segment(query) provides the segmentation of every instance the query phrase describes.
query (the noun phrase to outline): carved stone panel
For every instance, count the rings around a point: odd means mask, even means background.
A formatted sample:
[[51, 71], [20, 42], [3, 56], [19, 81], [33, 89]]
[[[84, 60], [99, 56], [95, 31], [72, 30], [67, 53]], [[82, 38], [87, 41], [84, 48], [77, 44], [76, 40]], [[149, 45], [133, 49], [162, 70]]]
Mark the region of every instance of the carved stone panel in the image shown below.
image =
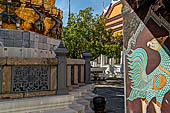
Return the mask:
[[50, 90], [50, 66], [13, 66], [12, 69], [12, 92], [22, 92], [39, 91], [43, 91]]

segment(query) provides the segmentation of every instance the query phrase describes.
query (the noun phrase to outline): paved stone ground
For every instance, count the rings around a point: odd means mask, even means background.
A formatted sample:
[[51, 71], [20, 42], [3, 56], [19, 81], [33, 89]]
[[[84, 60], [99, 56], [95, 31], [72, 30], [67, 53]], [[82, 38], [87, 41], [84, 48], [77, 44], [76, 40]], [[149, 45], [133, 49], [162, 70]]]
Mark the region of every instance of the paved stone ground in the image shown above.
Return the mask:
[[112, 79], [114, 80], [98, 81], [96, 83], [96, 87], [95, 92], [100, 96], [101, 96], [105, 97], [107, 102], [106, 107], [106, 113], [124, 113], [124, 90], [123, 79]]

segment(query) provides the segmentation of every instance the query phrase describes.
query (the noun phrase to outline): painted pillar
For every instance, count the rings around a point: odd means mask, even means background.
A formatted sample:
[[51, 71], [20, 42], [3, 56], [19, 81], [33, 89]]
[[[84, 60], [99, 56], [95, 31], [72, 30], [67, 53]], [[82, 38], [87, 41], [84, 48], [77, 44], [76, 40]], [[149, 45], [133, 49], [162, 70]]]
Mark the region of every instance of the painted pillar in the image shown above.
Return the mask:
[[144, 15], [140, 18], [136, 10], [131, 8], [130, 4], [125, 0], [121, 0], [123, 5], [122, 13], [123, 19], [124, 45], [123, 43], [124, 48], [125, 60], [125, 75], [124, 73], [125, 81], [125, 113], [169, 113], [170, 104], [170, 77], [169, 79], [170, 71], [170, 66], [166, 64], [170, 64], [169, 56], [170, 52], [170, 45], [168, 44], [170, 41], [169, 35], [170, 33], [170, 24], [162, 16], [158, 15], [150, 8], [146, 9], [146, 16]]
[[67, 74], [66, 76], [67, 68], [67, 57], [66, 55], [68, 52], [64, 45], [64, 42], [61, 40], [59, 47], [55, 50], [56, 57], [58, 60], [58, 69], [56, 77], [57, 79], [57, 87], [56, 85], [57, 89], [56, 94], [59, 95], [68, 94], [67, 88], [66, 85], [67, 85], [66, 83], [67, 79], [66, 78]]

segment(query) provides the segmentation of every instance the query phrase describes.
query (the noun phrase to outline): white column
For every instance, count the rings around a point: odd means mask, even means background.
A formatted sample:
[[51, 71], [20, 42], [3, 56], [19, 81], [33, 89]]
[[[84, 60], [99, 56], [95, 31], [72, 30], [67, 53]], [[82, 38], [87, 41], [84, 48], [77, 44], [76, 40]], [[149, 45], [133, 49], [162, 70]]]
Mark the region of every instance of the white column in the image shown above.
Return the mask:
[[112, 58], [109, 58], [109, 65], [113, 66], [112, 65]]
[[104, 55], [101, 54], [101, 60], [100, 67], [103, 67], [104, 63]]

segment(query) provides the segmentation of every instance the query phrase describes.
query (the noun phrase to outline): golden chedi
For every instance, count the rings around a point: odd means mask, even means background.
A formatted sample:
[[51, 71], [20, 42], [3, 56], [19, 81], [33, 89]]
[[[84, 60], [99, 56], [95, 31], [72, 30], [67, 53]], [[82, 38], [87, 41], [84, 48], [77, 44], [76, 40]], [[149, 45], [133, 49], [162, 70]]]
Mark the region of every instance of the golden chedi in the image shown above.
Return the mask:
[[63, 16], [62, 14], [63, 12], [55, 7], [55, 0], [0, 0], [0, 27], [4, 29], [17, 29], [31, 31], [36, 32], [41, 34], [59, 39], [61, 35], [62, 25], [62, 20]]

